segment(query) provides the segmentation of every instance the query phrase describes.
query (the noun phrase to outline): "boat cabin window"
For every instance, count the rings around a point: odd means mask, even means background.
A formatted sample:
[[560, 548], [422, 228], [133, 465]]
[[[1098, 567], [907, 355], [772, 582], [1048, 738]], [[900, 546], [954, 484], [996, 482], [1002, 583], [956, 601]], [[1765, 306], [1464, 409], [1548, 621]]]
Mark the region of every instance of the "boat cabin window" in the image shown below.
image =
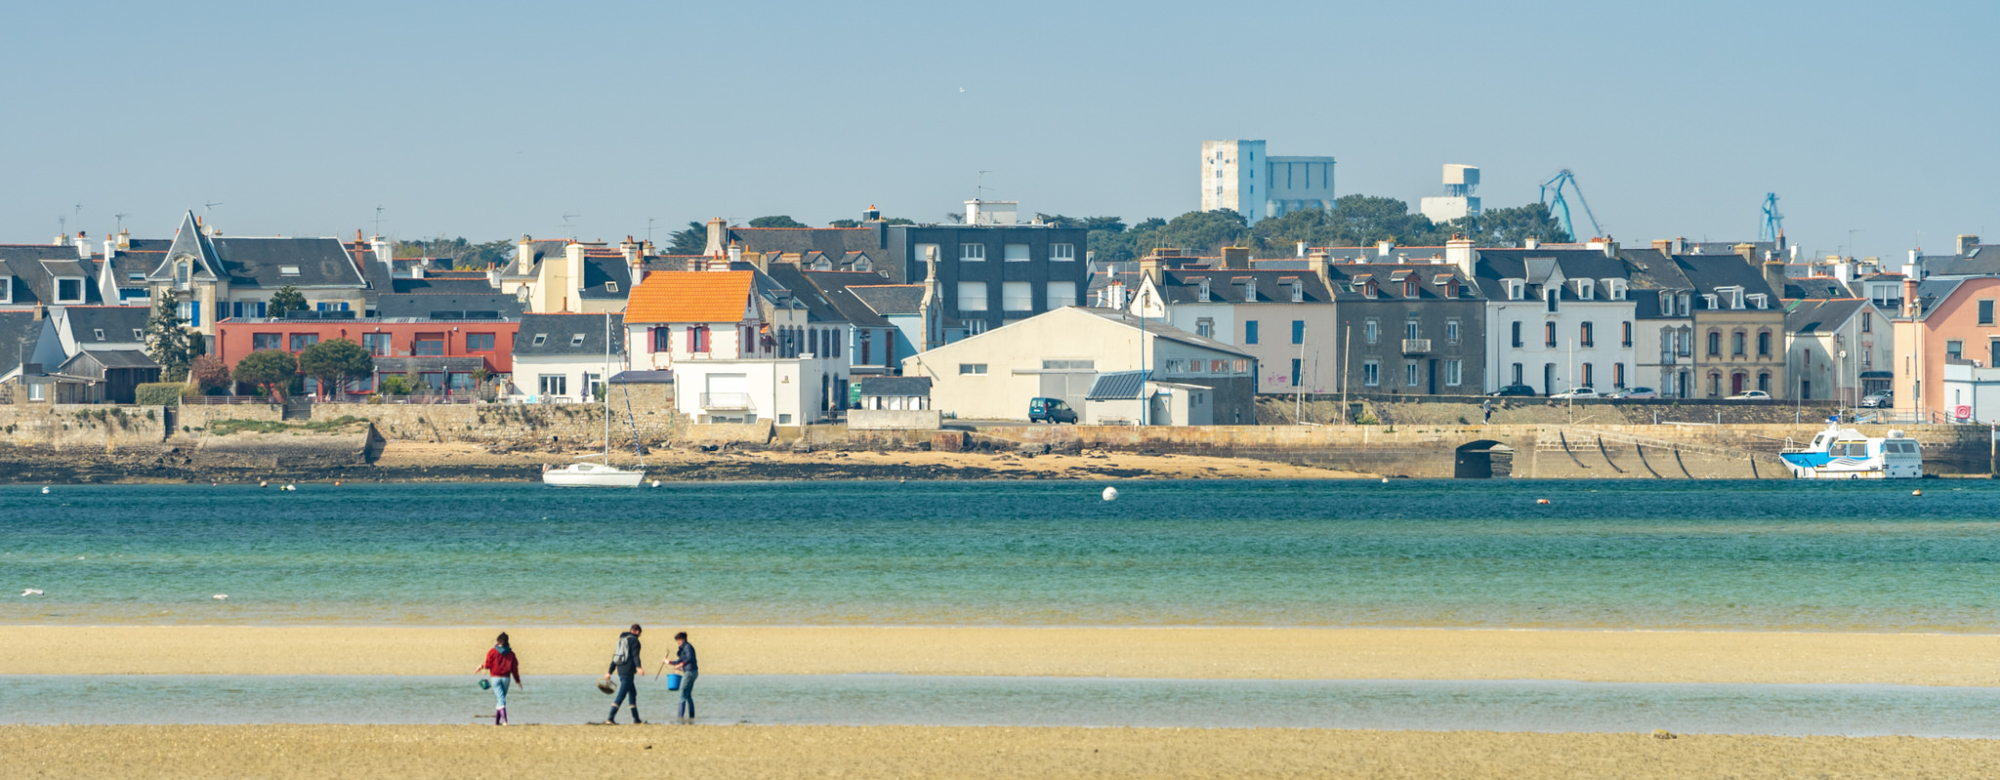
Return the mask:
[[1831, 454], [1838, 457], [1863, 458], [1868, 457], [1868, 446], [1865, 440], [1849, 440], [1835, 443], [1831, 450]]

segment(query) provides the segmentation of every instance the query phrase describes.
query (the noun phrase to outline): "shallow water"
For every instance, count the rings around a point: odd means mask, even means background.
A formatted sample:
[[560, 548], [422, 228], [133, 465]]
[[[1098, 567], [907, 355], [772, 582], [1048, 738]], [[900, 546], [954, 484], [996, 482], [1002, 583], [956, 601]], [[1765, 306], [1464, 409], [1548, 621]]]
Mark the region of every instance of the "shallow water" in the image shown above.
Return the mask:
[[[1873, 736], [2000, 738], [2000, 689], [1865, 685], [1608, 684], [1549, 681], [1283, 681], [953, 677], [854, 675], [846, 676], [702, 676], [695, 688], [702, 722], [716, 724], [1242, 727], [1579, 732], [1647, 732]], [[450, 724], [491, 721], [493, 698], [470, 677], [310, 676], [0, 676], [0, 723], [45, 724], [228, 724], [307, 723]], [[572, 724], [604, 718], [610, 699], [593, 688], [593, 676], [533, 677], [509, 697], [512, 722]], [[649, 681], [641, 687], [641, 714], [655, 721], [671, 719], [677, 694]]]
[[151, 624], [614, 625], [637, 619], [686, 625], [1210, 625], [1793, 629], [1859, 631], [2000, 631], [2000, 484], [1926, 481], [1921, 499], [1903, 485], [1770, 481], [1684, 482], [1419, 481], [1373, 482], [1118, 482], [1123, 498], [1104, 503], [1098, 482], [712, 483], [626, 491], [555, 490], [535, 485], [303, 485], [293, 494], [247, 487], [105, 486], [0, 487], [0, 588], [0, 622], [18, 624]]

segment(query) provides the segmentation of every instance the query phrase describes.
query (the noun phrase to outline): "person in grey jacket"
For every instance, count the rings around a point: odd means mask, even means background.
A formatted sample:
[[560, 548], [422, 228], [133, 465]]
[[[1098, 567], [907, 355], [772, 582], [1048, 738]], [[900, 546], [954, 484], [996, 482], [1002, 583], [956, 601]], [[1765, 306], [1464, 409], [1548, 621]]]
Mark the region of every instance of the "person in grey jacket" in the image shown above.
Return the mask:
[[643, 675], [640, 637], [642, 633], [641, 625], [634, 623], [627, 631], [620, 634], [613, 658], [605, 675], [600, 679], [608, 681], [614, 673], [618, 675], [619, 681], [614, 701], [604, 723], [615, 726], [617, 709], [621, 703], [629, 703], [633, 724], [643, 724], [637, 708], [637, 695], [635, 678]]
[[695, 707], [692, 697], [692, 689], [699, 673], [696, 651], [692, 644], [688, 641], [686, 632], [677, 632], [674, 637], [678, 650], [671, 660], [663, 658], [663, 663], [679, 671], [682, 676], [679, 691], [679, 718], [684, 721], [692, 721], [695, 716]]

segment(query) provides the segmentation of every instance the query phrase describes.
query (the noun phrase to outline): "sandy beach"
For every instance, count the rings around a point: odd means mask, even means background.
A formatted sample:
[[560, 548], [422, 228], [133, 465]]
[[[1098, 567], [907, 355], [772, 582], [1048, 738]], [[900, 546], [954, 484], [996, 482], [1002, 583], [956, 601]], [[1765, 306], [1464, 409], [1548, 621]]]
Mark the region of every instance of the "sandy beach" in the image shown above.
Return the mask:
[[700, 777], [705, 779], [853, 777], [1004, 778], [1216, 778], [1281, 777], [1514, 779], [1523, 778], [1975, 778], [2000, 774], [2000, 741], [1905, 738], [1687, 736], [1663, 740], [1647, 734], [1569, 734], [1297, 730], [884, 727], [695, 727], [259, 726], [0, 727], [0, 776], [120, 780], [239, 777], [285, 780], [341, 777], [454, 778]]
[[[1451, 629], [693, 627], [707, 674], [830, 674], [857, 673], [1252, 679], [1542, 679], [1598, 682], [1867, 683], [1956, 686], [2000, 686], [2000, 635], [1739, 632], [1471, 630]], [[483, 653], [495, 630], [358, 627], [116, 626], [0, 626], [0, 674], [368, 674], [463, 674]], [[507, 628], [529, 674], [592, 674], [601, 672], [618, 628]], [[654, 624], [647, 654], [665, 654], [671, 627]]]

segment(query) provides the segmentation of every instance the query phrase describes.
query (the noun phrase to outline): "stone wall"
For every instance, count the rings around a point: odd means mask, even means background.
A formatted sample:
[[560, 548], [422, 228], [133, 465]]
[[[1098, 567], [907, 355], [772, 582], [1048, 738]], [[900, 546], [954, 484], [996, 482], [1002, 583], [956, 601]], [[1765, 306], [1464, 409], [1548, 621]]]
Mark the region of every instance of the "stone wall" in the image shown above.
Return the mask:
[[0, 405], [0, 442], [20, 447], [107, 452], [129, 449], [157, 449], [166, 437], [164, 410], [158, 407], [103, 405]]
[[1349, 414], [1342, 416], [1342, 398], [1337, 395], [1306, 395], [1301, 405], [1295, 398], [1268, 396], [1259, 399], [1258, 420], [1266, 424], [1292, 424], [1301, 416], [1308, 422], [1372, 421], [1384, 425], [1473, 425], [1483, 423], [1483, 403], [1491, 399], [1494, 409], [1492, 424], [1608, 425], [1665, 423], [1669, 422], [1740, 424], [1817, 424], [1842, 407], [1830, 401], [1788, 402], [1664, 399], [1610, 401], [1596, 399], [1569, 401], [1536, 397], [1418, 396], [1352, 396], [1345, 401]]
[[935, 409], [913, 410], [881, 410], [853, 409], [846, 411], [847, 427], [850, 431], [875, 430], [919, 430], [934, 431], [942, 428], [942, 413]]

